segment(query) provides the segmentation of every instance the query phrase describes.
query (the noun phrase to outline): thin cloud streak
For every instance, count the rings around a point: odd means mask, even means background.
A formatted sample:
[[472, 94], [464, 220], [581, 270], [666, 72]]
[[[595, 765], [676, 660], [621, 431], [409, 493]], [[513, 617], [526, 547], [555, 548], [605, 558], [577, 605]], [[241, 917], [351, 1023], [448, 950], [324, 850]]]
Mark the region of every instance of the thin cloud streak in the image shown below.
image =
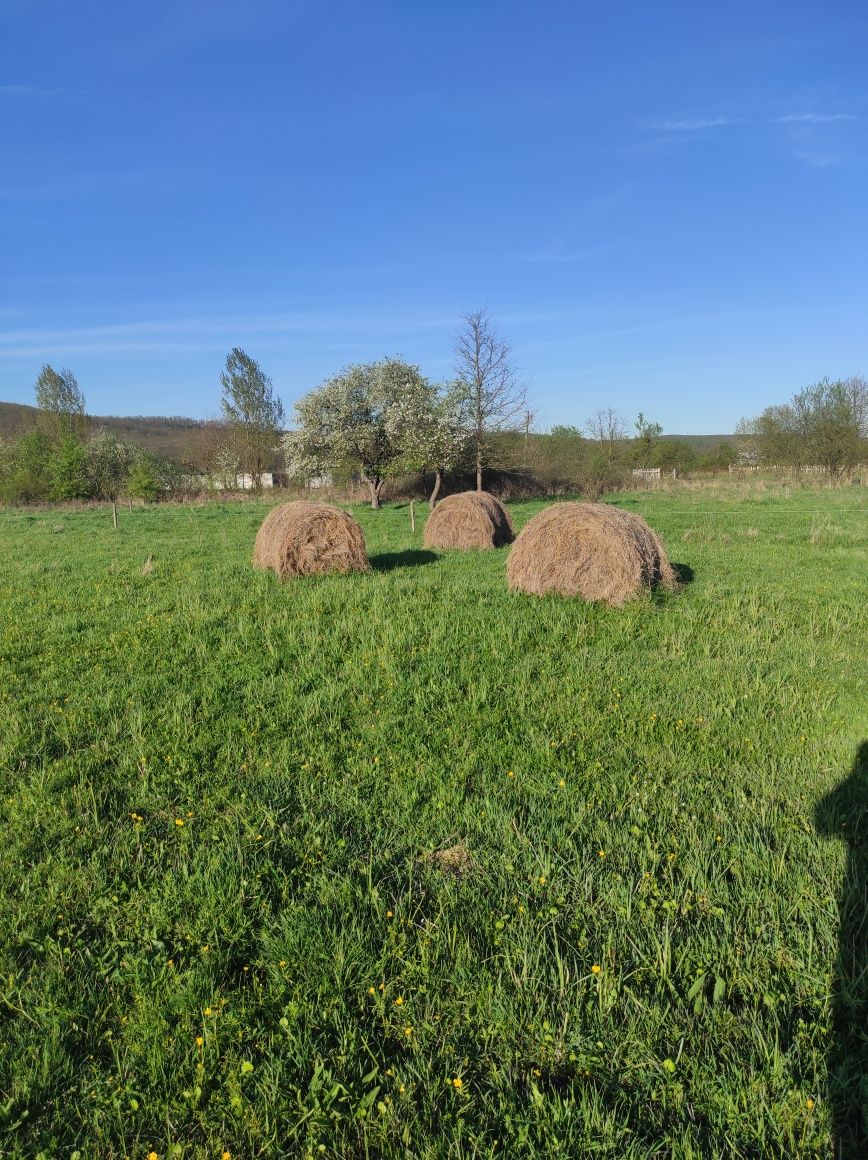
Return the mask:
[[843, 113], [828, 114], [808, 113], [792, 114], [775, 118], [772, 123], [787, 124], [820, 124], [845, 121], [860, 120], [855, 114]]
[[728, 126], [742, 123], [742, 119], [726, 116], [705, 117], [650, 121], [649, 127], [655, 130], [667, 132], [693, 132], [711, 128]]
[[160, 354], [196, 354], [218, 349], [251, 335], [271, 336], [272, 340], [291, 339], [297, 345], [307, 339], [332, 339], [342, 342], [376, 333], [386, 345], [398, 337], [423, 331], [453, 329], [459, 325], [459, 316], [382, 313], [352, 314], [299, 312], [275, 315], [202, 317], [174, 320], [134, 321], [108, 325], [55, 329], [24, 329], [0, 332], [0, 359], [40, 356], [49, 347], [59, 348], [67, 354], [145, 353]]
[[836, 167], [842, 164], [842, 160], [839, 155], [829, 154], [823, 154], [804, 151], [792, 151], [792, 157], [796, 160], [813, 168], [822, 169]]
[[60, 88], [44, 88], [35, 86], [19, 85], [5, 85], [0, 85], [0, 96], [15, 96], [32, 97], [40, 99], [46, 99], [61, 95], [64, 90]]

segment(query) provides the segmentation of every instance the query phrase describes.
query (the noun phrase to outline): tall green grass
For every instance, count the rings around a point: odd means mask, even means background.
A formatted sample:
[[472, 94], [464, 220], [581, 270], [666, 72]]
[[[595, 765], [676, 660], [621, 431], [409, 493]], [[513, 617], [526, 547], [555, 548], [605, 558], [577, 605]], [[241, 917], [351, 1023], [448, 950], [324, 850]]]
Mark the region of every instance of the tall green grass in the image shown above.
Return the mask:
[[[123, 510], [117, 533], [105, 511], [0, 515], [0, 1154], [12, 1157], [357, 1157], [818, 1157], [856, 1146], [853, 1126], [833, 1127], [857, 1098], [861, 1060], [842, 1023], [841, 988], [864, 1000], [857, 969], [839, 962], [839, 900], [847, 854], [848, 798], [839, 792], [868, 733], [865, 657], [868, 548], [865, 491], [853, 488], [744, 498], [698, 492], [617, 497], [651, 522], [690, 581], [679, 594], [648, 596], [620, 610], [507, 593], [504, 552], [425, 554], [403, 507], [359, 512], [375, 569], [370, 575], [278, 583], [248, 567], [254, 534], [266, 508], [255, 503]], [[462, 842], [474, 864], [466, 876], [444, 873], [430, 854]], [[543, 505], [513, 505], [518, 526]]]

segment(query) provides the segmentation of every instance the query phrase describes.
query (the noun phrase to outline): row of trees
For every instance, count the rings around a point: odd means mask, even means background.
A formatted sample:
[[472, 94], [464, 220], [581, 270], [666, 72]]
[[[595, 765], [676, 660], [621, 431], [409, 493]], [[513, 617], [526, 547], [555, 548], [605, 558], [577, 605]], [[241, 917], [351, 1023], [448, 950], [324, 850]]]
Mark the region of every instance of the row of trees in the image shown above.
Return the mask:
[[473, 467], [477, 489], [483, 489], [483, 472], [495, 458], [495, 436], [516, 423], [526, 403], [526, 392], [517, 377], [509, 343], [498, 333], [484, 310], [466, 315], [455, 344], [455, 378], [447, 383], [432, 383], [417, 366], [398, 358], [385, 358], [373, 363], [351, 365], [296, 402], [294, 429], [280, 439], [285, 414], [267, 376], [249, 355], [237, 348], [232, 351], [221, 379], [223, 416], [232, 440], [228, 447], [258, 487], [264, 470], [280, 442], [289, 476], [300, 482], [337, 473], [357, 473], [369, 488], [372, 507], [378, 507], [385, 480], [401, 474], [429, 473], [434, 481], [429, 503], [434, 506], [446, 472]]
[[839, 478], [858, 464], [868, 462], [868, 381], [859, 375], [843, 380], [831, 381], [827, 378], [796, 393], [787, 404], [768, 407], [754, 418], [742, 420], [738, 427], [741, 457], [746, 464], [762, 466], [820, 467], [833, 478]]
[[119, 440], [106, 430], [99, 429], [83, 440], [69, 434], [53, 440], [43, 428], [35, 428], [12, 443], [0, 444], [0, 502], [54, 502], [92, 499], [114, 501], [121, 496], [146, 500], [154, 500], [184, 488], [190, 479], [176, 462], [150, 453], [137, 444]]
[[[394, 358], [349, 367], [304, 396], [295, 404], [295, 427], [281, 440], [288, 474], [299, 483], [326, 476], [357, 475], [368, 485], [372, 506], [377, 508], [387, 479], [421, 473], [433, 481], [428, 502], [435, 504], [447, 472], [473, 475], [480, 491], [487, 468], [508, 468], [551, 490], [577, 489], [592, 495], [623, 483], [633, 468], [716, 469], [735, 464], [820, 467], [834, 478], [868, 458], [868, 384], [860, 377], [830, 383], [828, 379], [798, 392], [788, 404], [767, 408], [757, 418], [741, 422], [737, 441], [720, 441], [699, 455], [687, 441], [664, 438], [661, 426], [640, 412], [631, 430], [613, 407], [597, 410], [583, 428], [556, 425], [545, 439], [531, 435], [532, 412], [514, 366], [510, 345], [495, 329], [485, 310], [466, 315], [454, 346], [455, 374], [449, 383], [431, 383], [416, 365]], [[270, 383], [242, 351], [229, 356], [236, 366], [252, 363], [253, 372], [247, 375], [248, 398], [256, 398], [255, 442], [276, 449], [283, 413], [270, 391]], [[234, 403], [239, 394], [236, 375], [223, 375], [224, 414], [231, 423], [242, 423]]]
[[182, 467], [169, 459], [150, 453], [136, 443], [120, 440], [104, 429], [90, 430], [86, 414], [84, 397], [72, 372], [65, 368], [58, 372], [46, 363], [37, 379], [35, 390], [40, 416], [40, 424], [13, 442], [0, 443], [0, 500], [6, 502], [61, 501], [95, 499], [114, 501], [121, 495], [148, 500], [154, 499], [181, 485]]
[[434, 506], [448, 474], [473, 478], [481, 491], [486, 471], [509, 473], [516, 487], [552, 491], [576, 490], [591, 495], [624, 484], [632, 468], [722, 467], [735, 461], [752, 465], [819, 466], [835, 478], [868, 457], [868, 385], [863, 378], [820, 382], [797, 393], [787, 405], [766, 408], [758, 417], [741, 422], [736, 443], [719, 442], [700, 457], [688, 442], [664, 438], [661, 426], [640, 413], [631, 429], [612, 407], [596, 411], [582, 428], [560, 425], [543, 437], [532, 432], [533, 412], [516, 371], [509, 343], [497, 332], [485, 310], [466, 315], [454, 344], [454, 375], [448, 382], [432, 383], [416, 365], [396, 357], [350, 366], [299, 399], [289, 433], [282, 404], [262, 367], [240, 347], [231, 349], [221, 376], [221, 417], [201, 425], [191, 461], [180, 464], [115, 437], [105, 430], [89, 431], [83, 395], [71, 371], [44, 365], [35, 386], [40, 425], [13, 443], [0, 444], [0, 500], [116, 499], [120, 494], [150, 499], [198, 486], [238, 487], [241, 474], [258, 489], [266, 471], [283, 468], [294, 483], [359, 478], [368, 486], [372, 507], [379, 507], [386, 480], [417, 475], [430, 481], [429, 503]]

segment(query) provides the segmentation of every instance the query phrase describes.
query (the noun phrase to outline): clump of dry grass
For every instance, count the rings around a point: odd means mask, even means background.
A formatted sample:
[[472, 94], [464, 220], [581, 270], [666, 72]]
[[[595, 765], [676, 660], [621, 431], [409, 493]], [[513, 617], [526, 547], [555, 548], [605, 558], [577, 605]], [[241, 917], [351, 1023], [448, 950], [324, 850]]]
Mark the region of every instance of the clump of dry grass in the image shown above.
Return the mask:
[[291, 577], [335, 573], [364, 572], [370, 569], [363, 533], [358, 523], [346, 512], [328, 504], [297, 501], [274, 508], [265, 519], [257, 534], [253, 556], [253, 567], [274, 570], [281, 580]]
[[436, 506], [426, 522], [423, 540], [425, 548], [442, 550], [455, 549], [483, 549], [494, 548], [511, 543], [515, 538], [511, 520], [504, 506], [493, 496], [485, 492], [468, 491], [446, 497]]
[[149, 554], [141, 569], [141, 575], [150, 575], [155, 570], [155, 564], [153, 555]]
[[570, 502], [554, 504], [537, 515], [522, 529], [511, 551], [507, 567], [507, 577], [510, 588], [536, 595], [551, 593], [579, 597], [617, 607], [646, 588], [675, 586], [676, 576], [658, 536], [639, 516], [608, 505]]
[[471, 872], [474, 868], [474, 863], [469, 851], [463, 840], [459, 840], [452, 846], [440, 849], [423, 856], [423, 860], [445, 874], [455, 877], [463, 877]]

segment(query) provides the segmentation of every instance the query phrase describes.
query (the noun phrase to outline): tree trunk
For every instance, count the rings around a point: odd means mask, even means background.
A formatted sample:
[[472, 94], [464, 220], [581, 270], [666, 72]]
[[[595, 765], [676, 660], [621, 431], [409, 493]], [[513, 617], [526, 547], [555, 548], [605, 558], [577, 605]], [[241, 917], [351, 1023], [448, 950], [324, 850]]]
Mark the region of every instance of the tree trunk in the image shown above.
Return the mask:
[[477, 492], [483, 491], [482, 476], [482, 451], [478, 446], [476, 456], [476, 488]]
[[384, 481], [378, 477], [373, 477], [375, 478], [367, 480], [371, 497], [371, 507], [376, 510], [380, 508], [380, 493], [382, 489]]
[[436, 504], [442, 485], [442, 469], [436, 469], [435, 474], [435, 480], [433, 489], [429, 497], [429, 507], [432, 511]]

